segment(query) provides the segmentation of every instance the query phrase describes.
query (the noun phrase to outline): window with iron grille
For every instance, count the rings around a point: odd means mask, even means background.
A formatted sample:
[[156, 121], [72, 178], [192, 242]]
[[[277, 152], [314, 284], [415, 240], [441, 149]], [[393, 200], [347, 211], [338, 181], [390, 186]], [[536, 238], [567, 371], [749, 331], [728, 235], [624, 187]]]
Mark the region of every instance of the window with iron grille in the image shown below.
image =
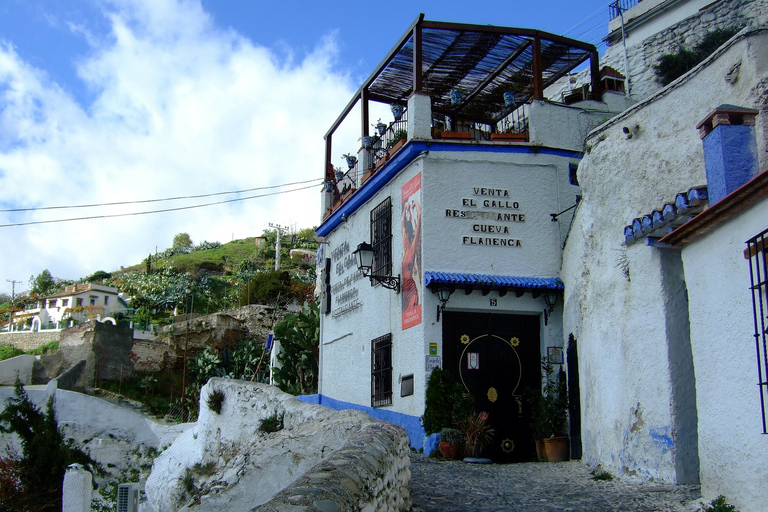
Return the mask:
[[370, 214], [370, 219], [371, 243], [374, 253], [373, 266], [371, 270], [371, 275], [382, 277], [391, 276], [393, 264], [392, 257], [392, 199], [388, 197], [373, 209]]
[[758, 386], [760, 394], [763, 434], [768, 433], [766, 426], [766, 417], [768, 402], [768, 347], [766, 317], [768, 313], [768, 266], [766, 260], [768, 256], [766, 241], [768, 230], [766, 230], [748, 241], [745, 256], [750, 262], [750, 273], [753, 308], [754, 334], [756, 349], [758, 377]]
[[392, 343], [392, 338], [391, 333], [372, 340], [371, 376], [372, 407], [378, 407], [392, 404], [392, 359], [391, 355]]

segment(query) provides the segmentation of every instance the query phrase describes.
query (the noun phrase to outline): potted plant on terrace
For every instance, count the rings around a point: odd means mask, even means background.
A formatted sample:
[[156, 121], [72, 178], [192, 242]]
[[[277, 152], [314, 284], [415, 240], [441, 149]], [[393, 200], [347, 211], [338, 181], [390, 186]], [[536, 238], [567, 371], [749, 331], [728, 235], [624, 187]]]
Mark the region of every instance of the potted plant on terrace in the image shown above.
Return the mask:
[[568, 460], [568, 439], [565, 432], [567, 418], [568, 398], [566, 384], [554, 375], [554, 366], [547, 357], [542, 357], [541, 362], [542, 372], [546, 381], [541, 394], [533, 394], [530, 400], [533, 406], [532, 427], [537, 445], [537, 452], [543, 447], [543, 454], [549, 462]]

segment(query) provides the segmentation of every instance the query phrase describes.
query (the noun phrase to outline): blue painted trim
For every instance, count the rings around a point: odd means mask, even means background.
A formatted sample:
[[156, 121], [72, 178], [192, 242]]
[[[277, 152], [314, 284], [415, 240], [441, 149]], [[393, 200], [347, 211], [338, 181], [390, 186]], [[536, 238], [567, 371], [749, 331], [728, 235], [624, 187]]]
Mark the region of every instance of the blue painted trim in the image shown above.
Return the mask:
[[418, 450], [423, 448], [425, 440], [425, 431], [423, 428], [419, 417], [404, 414], [387, 409], [370, 407], [338, 400], [319, 394], [309, 395], [297, 396], [302, 402], [322, 405], [335, 410], [347, 410], [349, 409], [361, 411], [376, 419], [386, 421], [403, 427], [408, 435], [411, 447]]
[[579, 159], [583, 158], [583, 153], [565, 150], [527, 145], [516, 145], [452, 143], [441, 141], [427, 141], [411, 140], [404, 145], [399, 152], [368, 180], [363, 187], [355, 193], [337, 210], [324, 221], [316, 231], [317, 236], [324, 237], [331, 233], [343, 221], [342, 217], [348, 217], [375, 195], [385, 186], [403, 169], [421, 154], [431, 151], [446, 152], [470, 152], [493, 153], [530, 154], [543, 154], [568, 158]]

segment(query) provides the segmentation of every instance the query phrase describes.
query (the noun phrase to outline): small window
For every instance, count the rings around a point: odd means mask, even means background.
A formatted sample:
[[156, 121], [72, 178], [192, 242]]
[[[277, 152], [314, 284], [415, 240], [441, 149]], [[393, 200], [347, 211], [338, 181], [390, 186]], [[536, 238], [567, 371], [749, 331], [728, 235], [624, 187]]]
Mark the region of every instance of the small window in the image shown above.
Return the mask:
[[392, 253], [392, 205], [391, 198], [388, 197], [372, 210], [370, 214], [370, 229], [371, 237], [374, 254], [373, 266], [370, 273], [374, 276], [386, 277], [392, 275], [393, 260]]
[[62, 305], [63, 307], [67, 307], [69, 304], [69, 299], [62, 299]]
[[90, 299], [89, 304], [90, 302], [90, 305], [94, 306], [96, 305], [96, 301], [97, 297], [96, 296], [92, 296], [88, 299]]
[[372, 374], [372, 407], [380, 407], [392, 404], [392, 359], [391, 355], [392, 341], [391, 333], [372, 340], [372, 356], [371, 360]]
[[77, 302], [77, 306], [83, 306], [83, 300], [82, 298], [77, 298], [76, 300]]
[[47, 307], [49, 308], [53, 308], [56, 307], [56, 299], [51, 299], [53, 300], [49, 300], [48, 303]]
[[766, 349], [768, 342], [768, 325], [765, 318], [768, 313], [768, 229], [747, 241], [747, 248], [744, 252], [745, 258], [749, 260], [750, 264], [751, 292], [752, 291], [754, 335], [756, 346], [758, 377], [758, 385], [762, 418], [762, 434], [768, 434], [766, 416], [768, 416], [768, 355]]
[[104, 299], [104, 304], [105, 306], [108, 305], [109, 301], [109, 297], [107, 296], [105, 296]]
[[569, 166], [569, 182], [570, 184], [575, 186], [579, 186], [578, 178], [577, 174], [578, 168], [578, 163], [570, 163]]

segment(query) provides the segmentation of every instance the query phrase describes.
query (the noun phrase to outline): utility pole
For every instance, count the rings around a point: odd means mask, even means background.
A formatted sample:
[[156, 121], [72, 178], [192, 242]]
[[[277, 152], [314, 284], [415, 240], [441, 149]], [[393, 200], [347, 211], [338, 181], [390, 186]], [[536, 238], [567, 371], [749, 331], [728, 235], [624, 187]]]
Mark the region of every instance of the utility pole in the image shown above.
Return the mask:
[[280, 266], [280, 259], [281, 241], [280, 239], [283, 232], [288, 230], [288, 227], [278, 225], [278, 224], [269, 223], [269, 227], [274, 228], [276, 232], [275, 257], [275, 271], [279, 270]]
[[22, 282], [23, 281], [8, 280], [8, 279], [5, 281], [12, 283], [12, 300], [15, 299], [15, 284], [19, 283], [20, 285]]

